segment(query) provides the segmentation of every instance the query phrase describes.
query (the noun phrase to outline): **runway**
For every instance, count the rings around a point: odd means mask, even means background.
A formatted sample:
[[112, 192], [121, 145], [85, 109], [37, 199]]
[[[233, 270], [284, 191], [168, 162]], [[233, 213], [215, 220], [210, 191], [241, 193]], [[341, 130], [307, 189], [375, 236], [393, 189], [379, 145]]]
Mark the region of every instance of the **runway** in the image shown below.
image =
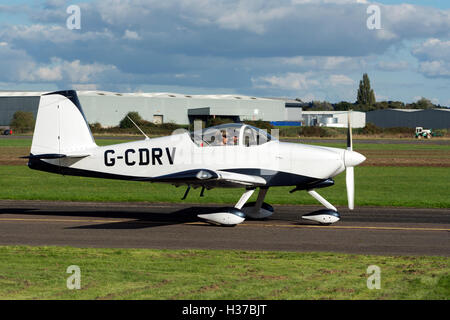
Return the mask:
[[243, 224], [233, 227], [223, 227], [207, 224], [196, 217], [197, 213], [214, 212], [218, 206], [198, 206], [190, 204], [109, 203], [86, 203], [0, 200], [0, 245], [16, 245], [133, 248], [184, 249], [224, 249], [310, 252], [315, 251], [363, 254], [392, 255], [429, 255], [450, 256], [450, 209], [389, 208], [385, 207], [359, 207], [352, 212], [340, 208], [341, 220], [332, 226], [323, 226], [300, 219], [301, 215], [320, 209], [320, 206], [274, 206], [275, 214], [267, 220], [261, 221], [246, 220]]

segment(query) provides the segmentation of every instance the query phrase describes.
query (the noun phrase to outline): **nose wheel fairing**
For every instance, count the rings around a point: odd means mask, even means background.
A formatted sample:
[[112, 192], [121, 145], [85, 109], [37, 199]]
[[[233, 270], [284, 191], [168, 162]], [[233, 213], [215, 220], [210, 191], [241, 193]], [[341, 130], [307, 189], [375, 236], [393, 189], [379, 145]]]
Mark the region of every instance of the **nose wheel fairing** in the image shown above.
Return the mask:
[[316, 211], [302, 216], [303, 219], [318, 222], [318, 223], [327, 225], [332, 224], [340, 220], [340, 216], [339, 212], [333, 210], [327, 209], [322, 209], [317, 211]]

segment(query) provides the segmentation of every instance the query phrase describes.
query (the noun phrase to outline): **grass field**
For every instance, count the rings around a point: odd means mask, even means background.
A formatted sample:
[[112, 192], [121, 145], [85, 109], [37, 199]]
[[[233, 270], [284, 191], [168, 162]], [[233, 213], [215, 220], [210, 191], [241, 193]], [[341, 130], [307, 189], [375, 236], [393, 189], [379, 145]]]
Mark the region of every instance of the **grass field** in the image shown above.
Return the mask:
[[[424, 140], [424, 143], [418, 144], [384, 144], [378, 143], [374, 144], [366, 143], [359, 143], [355, 142], [354, 149], [365, 155], [367, 159], [361, 166], [421, 166], [444, 167], [450, 167], [450, 145], [441, 145], [431, 144]], [[31, 143], [31, 139], [25, 138], [23, 139], [0, 139], [0, 165], [25, 165], [27, 160], [18, 158], [29, 154]], [[97, 139], [97, 145], [107, 145], [128, 142], [132, 140], [118, 139]], [[326, 146], [330, 147], [345, 148], [345, 144], [338, 142], [329, 142], [325, 143], [310, 143], [312, 144]], [[141, 137], [135, 137], [137, 140]]]
[[[172, 185], [78, 177], [64, 176], [32, 170], [25, 166], [0, 166], [0, 180], [3, 186], [0, 190], [0, 199], [29, 200], [100, 201], [136, 202], [140, 201], [157, 202], [181, 202], [186, 187], [177, 188]], [[355, 167], [356, 206], [402, 206], [413, 207], [446, 208], [450, 207], [450, 182], [448, 174], [448, 168], [410, 167]], [[225, 192], [221, 189], [215, 189], [205, 192], [205, 197], [199, 197], [200, 189], [192, 190], [185, 202], [190, 203], [223, 203], [232, 204], [236, 203], [242, 193], [242, 189], [230, 189]], [[270, 188], [266, 198], [267, 202], [273, 204], [319, 204], [304, 191], [289, 193], [292, 187]], [[322, 195], [333, 204], [346, 207], [345, 172], [335, 178], [335, 186], [319, 190]], [[256, 198], [256, 192], [251, 199]]]
[[[66, 247], [0, 247], [0, 299], [243, 299], [448, 299], [450, 295], [450, 276], [447, 257], [393, 257], [323, 253], [259, 252], [231, 251], [118, 249], [82, 249]], [[81, 273], [81, 290], [68, 290], [65, 283], [70, 275], [65, 270], [71, 265], [79, 265]], [[374, 264], [380, 268], [381, 289], [367, 289], [367, 267]]]
[[[357, 150], [445, 150], [450, 151], [450, 145], [445, 145], [426, 143], [429, 141], [421, 141], [424, 143], [412, 144], [405, 144], [361, 143], [354, 141], [354, 149]], [[24, 138], [22, 139], [0, 139], [0, 147], [26, 147], [30, 148], [32, 140], [31, 138]], [[135, 139], [106, 139], [98, 138], [95, 140], [97, 145], [101, 146], [122, 143], [137, 140], [142, 140], [142, 137], [135, 137]], [[345, 143], [339, 142], [329, 142], [323, 143], [311, 142], [313, 143], [305, 142], [306, 144], [319, 145], [340, 148], [346, 148]], [[297, 142], [302, 140], [295, 139], [293, 142]]]

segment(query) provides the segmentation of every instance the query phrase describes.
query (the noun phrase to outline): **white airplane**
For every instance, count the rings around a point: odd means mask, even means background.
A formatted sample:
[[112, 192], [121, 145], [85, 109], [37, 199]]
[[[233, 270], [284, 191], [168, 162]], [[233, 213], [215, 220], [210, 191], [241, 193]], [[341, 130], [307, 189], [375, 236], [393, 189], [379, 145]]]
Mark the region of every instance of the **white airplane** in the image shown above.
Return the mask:
[[[245, 191], [234, 207], [222, 209], [215, 213], [199, 214], [198, 217], [212, 223], [227, 226], [232, 226], [243, 222], [246, 218], [263, 219], [273, 215], [274, 209], [263, 201], [269, 188], [280, 186], [295, 186], [292, 191], [305, 190], [327, 208], [307, 214], [301, 218], [325, 224], [336, 223], [340, 218], [337, 209], [314, 190], [335, 184], [332, 178], [346, 170], [346, 180], [349, 209], [354, 210], [354, 168], [365, 160], [364, 156], [352, 150], [352, 139], [350, 122], [348, 132], [347, 149], [342, 149], [281, 142], [262, 130], [246, 124], [227, 124], [191, 132], [183, 131], [169, 136], [142, 140], [106, 146], [97, 146], [92, 135], [75, 91], [70, 90], [50, 93], [41, 96], [31, 148], [28, 165], [32, 169], [67, 175], [128, 180], [136, 181], [169, 183], [176, 186], [187, 185], [186, 197], [191, 187], [202, 187], [201, 197], [205, 189], [218, 188], [245, 188]], [[245, 204], [258, 187], [259, 192], [256, 202]]]

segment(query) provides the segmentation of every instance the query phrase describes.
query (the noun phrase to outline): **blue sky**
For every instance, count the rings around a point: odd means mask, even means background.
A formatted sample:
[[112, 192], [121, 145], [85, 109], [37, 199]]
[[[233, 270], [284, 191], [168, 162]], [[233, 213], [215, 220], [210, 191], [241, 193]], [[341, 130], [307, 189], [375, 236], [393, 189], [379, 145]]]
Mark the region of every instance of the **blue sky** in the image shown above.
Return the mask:
[[[344, 0], [158, 0], [96, 0], [75, 2], [62, 0], [32, 1], [0, 1], [0, 90], [51, 90], [71, 88], [82, 90], [92, 89], [123, 92], [156, 91], [202, 94], [231, 93], [259, 96], [269, 96], [299, 98], [303, 100], [355, 101], [358, 84], [364, 72], [368, 73], [378, 100], [401, 100], [407, 102], [415, 101], [422, 96], [442, 105], [450, 105], [450, 1]], [[65, 24], [69, 14], [65, 11], [70, 4], [79, 4], [81, 15], [81, 30], [69, 30]], [[373, 12], [367, 13], [368, 8], [374, 5], [380, 10], [380, 29], [369, 29], [366, 24]]]

